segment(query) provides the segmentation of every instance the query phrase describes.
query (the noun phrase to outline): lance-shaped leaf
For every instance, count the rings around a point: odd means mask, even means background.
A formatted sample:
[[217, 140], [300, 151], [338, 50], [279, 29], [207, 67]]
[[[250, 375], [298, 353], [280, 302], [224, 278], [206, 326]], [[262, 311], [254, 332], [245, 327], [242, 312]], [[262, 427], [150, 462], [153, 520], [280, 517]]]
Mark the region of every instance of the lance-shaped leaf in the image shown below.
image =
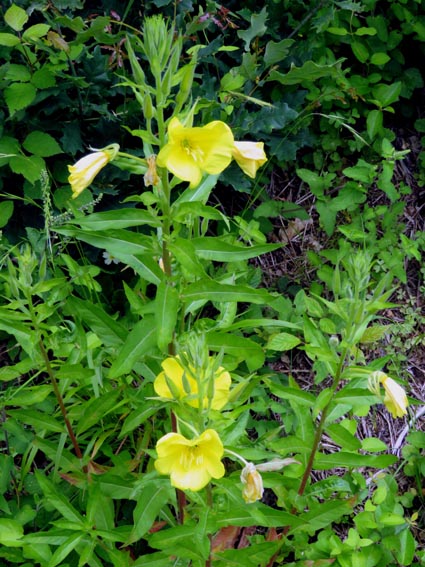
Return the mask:
[[160, 226], [160, 220], [149, 212], [141, 209], [131, 208], [125, 208], [91, 214], [84, 217], [72, 219], [69, 223], [78, 225], [86, 230], [93, 231], [107, 231], [115, 229], [122, 229], [130, 227], [146, 225], [153, 226]]
[[199, 257], [209, 260], [227, 262], [233, 262], [250, 259], [275, 250], [282, 247], [282, 244], [261, 244], [250, 246], [245, 246], [232, 244], [218, 237], [201, 237], [191, 240]]
[[146, 317], [138, 322], [128, 334], [126, 339], [111, 367], [109, 373], [109, 378], [116, 378], [124, 374], [131, 372], [135, 364], [148, 352], [156, 345], [156, 325], [153, 317]]
[[172, 341], [176, 325], [179, 305], [179, 295], [177, 290], [167, 282], [162, 282], [158, 287], [155, 302], [155, 316], [157, 340], [158, 347], [164, 352], [167, 348], [167, 347]]

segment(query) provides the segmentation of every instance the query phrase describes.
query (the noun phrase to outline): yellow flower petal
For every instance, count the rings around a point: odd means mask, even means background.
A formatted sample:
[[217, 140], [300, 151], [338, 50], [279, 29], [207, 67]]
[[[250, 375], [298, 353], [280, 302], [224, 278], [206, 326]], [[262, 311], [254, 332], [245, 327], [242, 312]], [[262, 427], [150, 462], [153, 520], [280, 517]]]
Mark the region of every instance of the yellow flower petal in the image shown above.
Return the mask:
[[201, 490], [213, 478], [217, 479], [224, 476], [225, 470], [221, 460], [224, 450], [221, 440], [215, 430], [208, 429], [197, 438], [190, 440], [177, 433], [168, 433], [159, 440], [156, 446], [158, 458], [155, 462], [155, 468], [161, 474], [166, 474], [170, 475], [171, 484], [177, 488], [184, 490], [189, 489], [195, 491]]
[[235, 160], [244, 173], [250, 177], [255, 178], [257, 171], [267, 160], [264, 150], [264, 144], [261, 142], [234, 142], [233, 156]]
[[104, 149], [89, 154], [80, 159], [72, 166], [67, 166], [70, 174], [68, 178], [73, 194], [73, 198], [78, 197], [84, 189], [90, 185], [95, 177], [109, 162], [113, 160], [119, 150], [119, 146], [116, 144], [112, 144]]
[[203, 173], [217, 174], [223, 171], [231, 162], [234, 141], [232, 132], [224, 122], [216, 121], [210, 123], [203, 127], [185, 127], [175, 116], [170, 122], [168, 128], [168, 142], [160, 151], [157, 158], [157, 164], [161, 167], [165, 167], [179, 179], [189, 182], [192, 189], [200, 183]]
[[404, 389], [396, 382], [391, 378], [385, 375], [385, 378], [380, 379], [386, 393], [384, 399], [384, 403], [394, 418], [398, 417], [402, 417], [407, 414], [408, 400]]

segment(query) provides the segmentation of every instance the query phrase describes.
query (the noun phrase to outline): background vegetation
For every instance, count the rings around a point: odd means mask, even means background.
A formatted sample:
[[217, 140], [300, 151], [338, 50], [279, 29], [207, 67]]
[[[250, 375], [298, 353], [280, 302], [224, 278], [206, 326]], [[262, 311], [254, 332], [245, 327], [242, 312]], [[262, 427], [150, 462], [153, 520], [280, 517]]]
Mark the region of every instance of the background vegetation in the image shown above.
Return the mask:
[[[2, 337], [0, 460], [0, 562], [21, 567], [179, 565], [416, 566], [424, 562], [424, 495], [423, 368], [424, 360], [423, 282], [425, 154], [422, 145], [425, 128], [424, 110], [425, 3], [421, 0], [320, 0], [272, 0], [237, 2], [151, 0], [144, 2], [15, 0], [0, 8], [0, 174], [1, 282], [0, 326]], [[162, 272], [158, 266], [161, 210], [156, 193], [144, 188], [140, 170], [129, 163], [106, 167], [77, 199], [72, 199], [67, 167], [91, 150], [116, 143], [131, 156], [144, 157], [151, 144], [147, 122], [158, 100], [146, 86], [153, 77], [142, 45], [147, 17], [162, 14], [182, 37], [175, 75], [163, 76], [165, 116], [196, 103], [196, 124], [226, 121], [237, 140], [263, 141], [269, 160], [253, 180], [233, 164], [203, 188], [198, 202], [180, 184], [173, 188], [174, 213], [171, 234], [174, 278], [161, 288]], [[153, 385], [178, 322], [180, 349], [195, 352], [194, 337], [231, 372], [235, 390], [225, 413], [209, 417], [230, 449], [252, 462], [294, 458], [284, 471], [265, 471], [263, 501], [245, 505], [240, 495], [239, 468], [227, 458], [227, 474], [210, 492], [189, 494], [183, 523], [170, 481], [154, 472], [155, 442], [171, 428], [170, 404], [155, 398]], [[382, 369], [404, 385], [412, 398], [408, 416], [393, 421], [367, 388], [367, 375]], [[321, 442], [308, 483], [300, 489], [315, 438]], [[128, 210], [148, 212], [141, 223], [121, 224]], [[146, 246], [141, 254], [122, 249], [126, 246]]]

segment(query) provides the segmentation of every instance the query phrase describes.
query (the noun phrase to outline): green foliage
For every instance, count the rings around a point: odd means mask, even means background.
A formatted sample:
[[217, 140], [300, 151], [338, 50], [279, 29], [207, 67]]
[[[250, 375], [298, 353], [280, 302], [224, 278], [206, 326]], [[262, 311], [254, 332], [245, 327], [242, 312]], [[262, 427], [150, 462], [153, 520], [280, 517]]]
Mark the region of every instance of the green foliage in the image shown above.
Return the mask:
[[[424, 130], [413, 109], [423, 83], [424, 17], [416, 0], [343, 2], [267, 1], [242, 5], [154, 0], [144, 3], [144, 20], [136, 3], [105, 2], [97, 10], [79, 0], [41, 4], [23, 0], [3, 9], [0, 33], [1, 81], [0, 179], [1, 191], [0, 333], [8, 358], [1, 369], [0, 562], [23, 567], [78, 567], [205, 566], [327, 565], [368, 567], [417, 566], [423, 558], [415, 528], [423, 519], [423, 434], [412, 431], [402, 452], [402, 471], [415, 485], [407, 490], [395, 480], [398, 459], [378, 436], [365, 437], [358, 424], [378, 403], [389, 402], [371, 383], [371, 374], [386, 367], [399, 374], [402, 347], [419, 344], [406, 342], [421, 320], [413, 305], [404, 305], [405, 329], [380, 319], [392, 307], [393, 281], [406, 282], [405, 257], [420, 262], [425, 242], [422, 234], [406, 236], [399, 222], [409, 188], [395, 180], [394, 171], [409, 150], [399, 150], [395, 130], [406, 122]], [[237, 140], [264, 141], [269, 161], [252, 180], [234, 162], [218, 176], [205, 174], [196, 189], [189, 188], [164, 167], [150, 171], [148, 159], [165, 147], [170, 119], [175, 116], [199, 127], [216, 119], [228, 123]], [[260, 257], [281, 252], [282, 244], [266, 242], [272, 218], [308, 220], [309, 216], [301, 205], [269, 199], [262, 190], [273, 170], [293, 173], [315, 204], [320, 227], [331, 240], [328, 248], [308, 253], [316, 280], [310, 289], [298, 286], [290, 297], [263, 286]], [[167, 476], [158, 474], [156, 443], [172, 432], [194, 439], [212, 428], [224, 445], [225, 474], [198, 490], [175, 490]], [[72, 195], [67, 167], [91, 148], [103, 148], [117, 142], [123, 148], [81, 193]], [[304, 355], [311, 366], [310, 388], [276, 369], [278, 357]], [[265, 494], [247, 501], [243, 473], [249, 464], [263, 479]], [[169, 396], [158, 395], [157, 378], [177, 353], [182, 367], [181, 384], [165, 372]], [[231, 374], [232, 386], [222, 408], [214, 407], [218, 369]], [[235, 213], [219, 200], [227, 185], [246, 195]], [[394, 339], [382, 359], [370, 354], [389, 331]], [[369, 196], [377, 190], [383, 204], [372, 206]]]

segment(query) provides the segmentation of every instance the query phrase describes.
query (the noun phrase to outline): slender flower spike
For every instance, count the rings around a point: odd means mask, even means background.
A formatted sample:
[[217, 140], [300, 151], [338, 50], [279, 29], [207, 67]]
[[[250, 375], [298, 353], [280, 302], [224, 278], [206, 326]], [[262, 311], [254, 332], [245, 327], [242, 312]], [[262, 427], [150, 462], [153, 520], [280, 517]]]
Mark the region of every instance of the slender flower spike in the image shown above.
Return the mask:
[[382, 384], [386, 393], [383, 401], [389, 412], [392, 414], [393, 418], [402, 417], [407, 413], [408, 400], [404, 389], [396, 382], [381, 371], [377, 371], [372, 373], [369, 379], [369, 389], [374, 393], [380, 395], [379, 390], [378, 383]]
[[[185, 401], [192, 407], [199, 407], [199, 399], [198, 395], [199, 387], [194, 368], [190, 373], [185, 371], [178, 356], [176, 357], [170, 357], [164, 360], [161, 365], [163, 370], [156, 378], [154, 382], [154, 388], [156, 393], [163, 398], [177, 399]], [[219, 410], [223, 408], [229, 399], [229, 393], [231, 382], [230, 374], [223, 367], [219, 367], [215, 372], [214, 377], [214, 392], [211, 404], [212, 409]], [[203, 408], [208, 407], [208, 398], [205, 394], [203, 403]], [[205, 384], [205, 393], [207, 393], [208, 384]]]
[[213, 174], [219, 174], [231, 163], [234, 146], [234, 140], [232, 132], [228, 125], [221, 121], [213, 121], [202, 127], [186, 127], [175, 117], [170, 120], [168, 128], [168, 142], [160, 151], [157, 157], [157, 165], [167, 169], [178, 178], [190, 182], [190, 188], [198, 187], [204, 173]]
[[89, 154], [80, 159], [72, 166], [68, 166], [69, 174], [68, 181], [70, 183], [74, 199], [80, 195], [92, 182], [96, 175], [111, 161], [115, 158], [119, 150], [118, 144], [111, 144], [111, 145], [101, 150]]
[[157, 471], [161, 474], [170, 475], [171, 484], [178, 489], [185, 490], [199, 491], [208, 484], [211, 478], [218, 479], [224, 476], [225, 470], [221, 461], [224, 451], [222, 443], [216, 431], [208, 428], [197, 438], [190, 440], [178, 433], [169, 433], [159, 439], [156, 446], [158, 457], [154, 464]]
[[246, 503], [253, 503], [262, 498], [264, 489], [263, 488], [263, 483], [262, 478], [256, 467], [253, 463], [247, 463], [247, 465], [242, 469], [240, 477], [242, 484], [244, 485], [242, 493], [243, 498]]
[[267, 160], [264, 150], [264, 144], [261, 142], [234, 142], [233, 156], [235, 160], [244, 173], [250, 177], [255, 178], [257, 171]]

